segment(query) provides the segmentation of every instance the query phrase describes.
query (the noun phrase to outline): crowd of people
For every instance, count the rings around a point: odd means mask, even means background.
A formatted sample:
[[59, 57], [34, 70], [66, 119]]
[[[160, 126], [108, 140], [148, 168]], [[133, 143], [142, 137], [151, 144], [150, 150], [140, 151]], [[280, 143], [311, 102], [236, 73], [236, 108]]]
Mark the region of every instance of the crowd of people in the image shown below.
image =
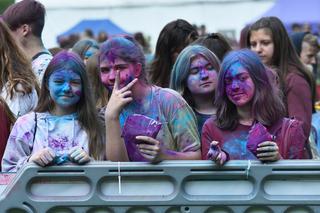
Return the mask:
[[241, 34], [240, 47], [234, 47], [221, 33], [207, 33], [205, 27], [198, 28], [182, 19], [173, 20], [164, 26], [159, 35], [154, 55], [141, 33], [113, 36], [101, 35], [101, 40], [95, 40], [88, 30], [84, 38], [78, 38], [71, 44], [48, 50], [43, 44], [41, 35], [45, 21], [45, 7], [37, 0], [23, 0], [8, 7], [0, 17], [0, 146], [1, 172], [16, 172], [29, 161], [41, 166], [60, 165], [68, 162], [83, 164], [92, 161], [143, 161], [151, 163], [158, 163], [164, 160], [211, 160], [222, 167], [228, 160], [256, 160], [266, 163], [286, 159], [311, 159], [319, 157], [316, 147], [320, 142], [320, 113], [315, 110], [316, 95], [317, 55], [319, 50], [318, 37], [309, 31], [288, 33], [280, 19], [276, 17], [263, 17], [245, 28]]

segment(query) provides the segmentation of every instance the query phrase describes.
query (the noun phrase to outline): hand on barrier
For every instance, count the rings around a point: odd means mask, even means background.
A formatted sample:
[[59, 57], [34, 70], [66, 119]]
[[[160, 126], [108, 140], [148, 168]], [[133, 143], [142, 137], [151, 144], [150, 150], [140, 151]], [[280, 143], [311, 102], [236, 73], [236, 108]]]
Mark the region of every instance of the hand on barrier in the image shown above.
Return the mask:
[[277, 146], [276, 142], [270, 141], [266, 141], [259, 144], [257, 150], [257, 158], [261, 161], [276, 161], [280, 159], [281, 159], [281, 154], [280, 156], [278, 145]]
[[70, 150], [69, 155], [70, 160], [76, 163], [80, 164], [84, 164], [90, 161], [90, 157], [86, 151], [81, 147], [77, 147], [79, 146], [75, 147], [74, 147]]
[[30, 156], [29, 160], [27, 161], [32, 162], [33, 162], [43, 167], [49, 164], [54, 160], [55, 156], [56, 156], [54, 152], [51, 148], [47, 147], [37, 152]]
[[106, 119], [107, 117], [111, 118], [115, 118], [118, 119], [120, 113], [123, 107], [127, 104], [133, 100], [131, 96], [131, 87], [136, 83], [138, 79], [133, 79], [132, 81], [122, 88], [121, 89], [119, 85], [120, 83], [120, 72], [116, 70], [116, 75], [115, 82], [113, 88], [112, 93], [108, 102], [105, 113]]
[[222, 166], [228, 159], [228, 157], [226, 153], [220, 148], [219, 143], [218, 141], [212, 141], [210, 145], [210, 148], [208, 152], [207, 157], [210, 160], [214, 160], [217, 165]]
[[163, 160], [163, 151], [161, 147], [161, 143], [157, 140], [151, 137], [147, 136], [136, 136], [136, 139], [140, 141], [140, 142], [137, 146], [142, 156], [152, 162], [155, 163], [159, 162]]

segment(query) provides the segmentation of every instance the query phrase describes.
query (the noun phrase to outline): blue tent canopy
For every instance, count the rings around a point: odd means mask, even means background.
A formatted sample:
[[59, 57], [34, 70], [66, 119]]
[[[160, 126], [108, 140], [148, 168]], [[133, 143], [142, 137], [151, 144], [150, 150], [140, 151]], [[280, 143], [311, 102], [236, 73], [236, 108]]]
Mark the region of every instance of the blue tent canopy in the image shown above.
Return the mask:
[[105, 32], [109, 35], [124, 34], [130, 34], [112, 22], [111, 20], [107, 19], [91, 19], [89, 20], [83, 20], [81, 21], [70, 29], [63, 33], [59, 35], [58, 34], [58, 38], [68, 36], [72, 34], [79, 34], [83, 32], [87, 29], [91, 29], [95, 36], [97, 36], [100, 31], [104, 31]]
[[320, 23], [320, 0], [276, 0], [274, 5], [260, 17], [271, 16], [275, 16], [282, 20], [282, 21], [286, 26], [290, 32], [290, 27], [293, 23], [297, 23], [302, 24], [307, 23], [311, 25], [313, 31], [318, 32], [318, 26]]

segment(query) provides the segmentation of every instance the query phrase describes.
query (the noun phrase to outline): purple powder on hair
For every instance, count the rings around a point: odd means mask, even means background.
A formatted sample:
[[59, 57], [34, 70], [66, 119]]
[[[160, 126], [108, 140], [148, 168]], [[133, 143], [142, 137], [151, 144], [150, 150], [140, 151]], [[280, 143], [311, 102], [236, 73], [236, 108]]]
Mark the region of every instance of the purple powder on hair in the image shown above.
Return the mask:
[[146, 116], [138, 114], [129, 115], [125, 122], [121, 136], [123, 137], [125, 142], [128, 154], [130, 161], [147, 161], [141, 154], [136, 145], [142, 142], [138, 140], [137, 141], [136, 136], [148, 136], [153, 138], [157, 138], [156, 137], [161, 128], [162, 124], [158, 121]]
[[256, 122], [252, 127], [249, 132], [247, 144], [246, 146], [248, 150], [250, 150], [256, 157], [257, 153], [257, 149], [259, 144], [266, 141], [273, 141], [274, 139], [273, 135], [270, 134], [266, 128], [266, 127], [261, 124], [262, 123]]

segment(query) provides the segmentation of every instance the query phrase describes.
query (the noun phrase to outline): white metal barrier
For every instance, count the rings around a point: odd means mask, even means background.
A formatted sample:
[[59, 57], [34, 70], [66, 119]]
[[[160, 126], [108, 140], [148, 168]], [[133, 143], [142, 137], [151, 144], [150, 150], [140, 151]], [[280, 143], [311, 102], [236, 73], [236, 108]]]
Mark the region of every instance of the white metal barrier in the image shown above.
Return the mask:
[[17, 213], [23, 212], [32, 213], [56, 212], [61, 213], [113, 213], [117, 212], [136, 213], [179, 213], [203, 212], [208, 213], [270, 213], [274, 212], [297, 213], [320, 213], [320, 161], [314, 160], [285, 160], [270, 164], [262, 164], [257, 161], [230, 161], [224, 167], [220, 168], [210, 161], [168, 161], [155, 165], [130, 162], [123, 163], [111, 162], [97, 162], [81, 166], [70, 165], [42, 168], [32, 164], [25, 166], [13, 179], [0, 196], [0, 212]]

